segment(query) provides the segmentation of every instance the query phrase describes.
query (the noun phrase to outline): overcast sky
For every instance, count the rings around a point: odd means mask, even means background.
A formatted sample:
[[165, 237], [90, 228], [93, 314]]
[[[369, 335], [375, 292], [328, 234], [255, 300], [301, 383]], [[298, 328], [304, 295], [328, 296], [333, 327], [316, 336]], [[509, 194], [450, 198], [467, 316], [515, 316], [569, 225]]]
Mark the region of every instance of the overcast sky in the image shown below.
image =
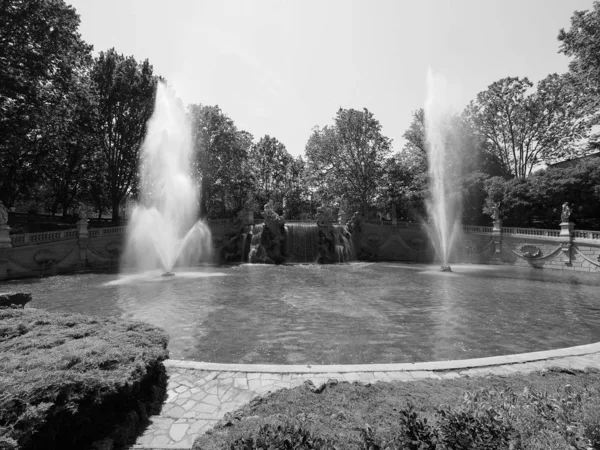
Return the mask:
[[83, 38], [98, 52], [112, 47], [139, 60], [150, 59], [156, 73], [166, 77], [185, 103], [217, 104], [240, 128], [252, 133], [256, 140], [267, 133], [283, 142], [292, 155], [302, 154], [312, 127], [331, 124], [338, 108], [368, 108], [382, 124], [383, 133], [394, 140], [394, 150], [401, 150], [403, 143], [402, 135], [411, 122], [411, 112], [425, 104], [427, 67], [444, 76], [456, 92], [455, 99], [462, 107], [494, 81], [507, 76], [526, 76], [535, 82], [554, 72], [567, 71], [568, 59], [559, 53], [557, 36], [560, 28], [568, 28], [572, 11], [592, 9], [592, 0], [276, 0], [211, 0], [65, 0], [73, 5], [81, 16], [80, 30]]

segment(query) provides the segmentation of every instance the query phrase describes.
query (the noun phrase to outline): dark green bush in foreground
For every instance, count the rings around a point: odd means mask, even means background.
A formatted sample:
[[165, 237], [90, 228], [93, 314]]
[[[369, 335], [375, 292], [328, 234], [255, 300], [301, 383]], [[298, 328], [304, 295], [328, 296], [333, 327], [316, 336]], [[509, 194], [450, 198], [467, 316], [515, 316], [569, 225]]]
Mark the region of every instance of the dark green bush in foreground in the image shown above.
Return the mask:
[[210, 432], [196, 440], [193, 450], [324, 449], [396, 450], [577, 450], [600, 449], [600, 372], [563, 373], [559, 369], [535, 374], [450, 380], [426, 380], [407, 383], [397, 382], [368, 385], [328, 382], [323, 390], [309, 385], [283, 390], [258, 398], [226, 417]]
[[156, 412], [164, 397], [166, 386], [166, 376], [162, 361], [169, 357], [166, 349], [168, 337], [162, 330], [144, 323], [128, 322], [107, 318], [53, 313], [32, 309], [0, 309], [0, 448], [41, 449], [87, 449], [96, 441], [110, 439], [116, 447], [126, 444], [146, 421], [148, 415]]

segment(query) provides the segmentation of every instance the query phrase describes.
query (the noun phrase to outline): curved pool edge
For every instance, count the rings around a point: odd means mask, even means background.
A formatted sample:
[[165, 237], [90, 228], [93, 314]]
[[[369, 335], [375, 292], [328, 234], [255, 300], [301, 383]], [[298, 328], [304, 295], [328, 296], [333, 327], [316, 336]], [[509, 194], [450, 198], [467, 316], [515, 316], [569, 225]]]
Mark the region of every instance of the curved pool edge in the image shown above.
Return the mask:
[[592, 354], [600, 353], [600, 342], [595, 343], [543, 351], [469, 359], [407, 363], [328, 365], [313, 365], [309, 364], [301, 365], [239, 364], [216, 363], [181, 360], [168, 360], [164, 361], [165, 366], [174, 368], [216, 372], [269, 373], [306, 373], [310, 374], [327, 373], [385, 372], [439, 371], [447, 371], [525, 363]]
[[449, 380], [462, 377], [474, 377], [490, 375], [506, 376], [543, 371], [555, 367], [576, 375], [577, 370], [600, 370], [600, 342], [590, 344], [545, 351], [471, 359], [392, 364], [331, 365], [274, 365], [252, 364], [227, 364], [174, 360], [164, 361], [167, 373], [167, 397], [159, 415], [152, 418], [151, 423], [131, 448], [136, 450], [169, 449], [191, 449], [195, 439], [236, 409], [248, 403], [254, 398], [280, 389], [297, 387], [309, 381], [318, 386], [335, 379], [342, 382], [374, 383], [380, 381], [412, 382], [422, 380]]

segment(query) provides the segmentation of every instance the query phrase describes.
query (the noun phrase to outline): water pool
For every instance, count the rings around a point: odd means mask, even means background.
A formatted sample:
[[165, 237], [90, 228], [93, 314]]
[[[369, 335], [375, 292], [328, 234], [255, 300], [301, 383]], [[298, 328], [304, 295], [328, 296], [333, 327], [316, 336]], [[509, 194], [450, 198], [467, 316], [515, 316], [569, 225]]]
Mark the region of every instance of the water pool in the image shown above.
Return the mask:
[[166, 329], [171, 337], [169, 346], [171, 358], [226, 363], [299, 364], [340, 364], [395, 363], [472, 358], [552, 349], [600, 341], [600, 276], [594, 274], [476, 265], [453, 265], [454, 273], [442, 273], [437, 266], [384, 263], [353, 263], [338, 265], [305, 265], [271, 266], [260, 265], [206, 266], [178, 273], [175, 277], [160, 277], [158, 273], [135, 274], [79, 274], [3, 282], [5, 290], [32, 292], [34, 300], [27, 306], [50, 310], [111, 316], [148, 322]]

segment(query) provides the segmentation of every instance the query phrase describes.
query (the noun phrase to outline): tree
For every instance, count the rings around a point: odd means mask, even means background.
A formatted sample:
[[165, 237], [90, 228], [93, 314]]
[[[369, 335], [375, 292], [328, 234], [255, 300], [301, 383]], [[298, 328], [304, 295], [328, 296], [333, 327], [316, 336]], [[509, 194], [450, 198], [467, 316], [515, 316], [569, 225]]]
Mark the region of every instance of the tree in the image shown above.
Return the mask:
[[405, 151], [426, 156], [427, 152], [426, 142], [425, 113], [423, 108], [420, 108], [413, 112], [413, 118], [409, 127], [402, 136], [406, 139]]
[[253, 168], [256, 185], [256, 194], [259, 204], [264, 204], [271, 200], [273, 200], [277, 207], [282, 208], [289, 187], [293, 158], [287, 151], [284, 145], [275, 138], [267, 135], [259, 140], [256, 144], [252, 145], [249, 157]]
[[600, 34], [600, 2], [594, 1], [592, 11], [575, 11], [571, 19], [571, 28], [567, 31], [561, 29], [558, 36], [560, 43], [559, 51], [572, 58], [569, 66], [570, 72], [574, 75], [573, 79], [580, 91], [586, 94], [581, 98], [588, 113], [596, 114], [600, 103], [600, 60], [598, 56], [600, 52], [600, 42], [598, 38]]
[[29, 187], [39, 180], [50, 149], [56, 149], [56, 143], [49, 142], [56, 137], [46, 134], [51, 127], [45, 125], [52, 122], [57, 128], [63, 119], [55, 111], [65, 106], [64, 98], [70, 95], [74, 82], [89, 64], [91, 47], [83, 42], [78, 32], [79, 18], [74, 8], [65, 4], [62, 0], [1, 0], [0, 5], [0, 198], [6, 205], [13, 205], [18, 198], [28, 192]]
[[156, 85], [160, 77], [153, 75], [153, 69], [148, 60], [138, 63], [132, 56], [126, 57], [111, 49], [106, 52], [101, 52], [95, 61], [91, 76], [96, 89], [99, 114], [98, 128], [100, 136], [100, 150], [108, 184], [105, 188], [112, 210], [113, 221], [119, 221], [119, 207], [138, 182], [137, 175], [140, 148], [145, 136], [146, 124], [153, 112]]
[[589, 129], [589, 122], [579, 114], [574, 98], [577, 94], [567, 76], [552, 74], [538, 83], [536, 91], [532, 92], [533, 84], [527, 78], [507, 77], [491, 84], [486, 91], [479, 93], [476, 100], [471, 102], [467, 108], [466, 115], [473, 125], [475, 131], [489, 146], [499, 159], [506, 170], [516, 177], [523, 178], [529, 175], [534, 167], [543, 160], [553, 159], [575, 154], [579, 151], [577, 144], [585, 136]]
[[321, 194], [327, 199], [346, 197], [350, 204], [360, 205], [364, 215], [368, 215], [368, 206], [374, 202], [377, 192], [378, 184], [384, 172], [385, 161], [391, 150], [391, 140], [381, 133], [381, 126], [368, 109], [359, 110], [339, 108], [332, 127], [315, 128], [306, 146], [306, 155], [310, 173]]
[[235, 214], [241, 207], [248, 194], [253, 191], [254, 182], [251, 169], [248, 162], [248, 154], [252, 141], [252, 134], [237, 129], [233, 121], [216, 106], [190, 105], [189, 110], [192, 127], [192, 133], [197, 177], [200, 181], [201, 191], [200, 216], [214, 218], [222, 216]]
[[75, 201], [83, 200], [85, 182], [91, 175], [93, 158], [98, 146], [98, 142], [96, 130], [97, 118], [97, 109], [88, 72], [82, 73], [74, 80], [72, 89], [54, 109], [54, 120], [48, 120], [42, 127], [45, 135], [49, 136], [47, 156], [44, 161], [42, 172], [45, 192], [53, 216], [57, 211], [61, 205], [63, 217], [67, 215], [69, 209]]

